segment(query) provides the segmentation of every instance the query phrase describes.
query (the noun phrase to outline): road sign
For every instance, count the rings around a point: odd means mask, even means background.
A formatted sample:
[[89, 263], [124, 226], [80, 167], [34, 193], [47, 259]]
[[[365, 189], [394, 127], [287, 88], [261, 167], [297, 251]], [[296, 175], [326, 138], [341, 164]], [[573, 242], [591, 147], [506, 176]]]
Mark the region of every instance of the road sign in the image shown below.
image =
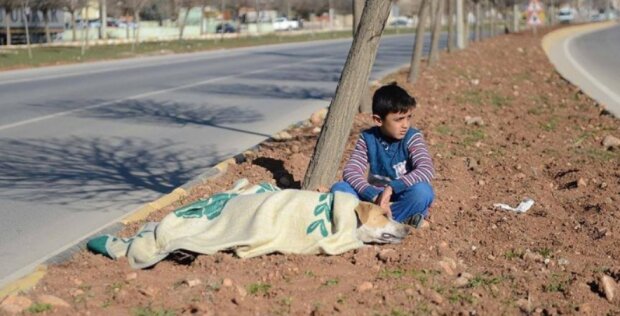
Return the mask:
[[533, 26], [537, 26], [542, 24], [542, 21], [540, 16], [543, 11], [543, 9], [539, 1], [537, 0], [530, 0], [530, 1], [527, 8], [528, 18], [528, 25]]

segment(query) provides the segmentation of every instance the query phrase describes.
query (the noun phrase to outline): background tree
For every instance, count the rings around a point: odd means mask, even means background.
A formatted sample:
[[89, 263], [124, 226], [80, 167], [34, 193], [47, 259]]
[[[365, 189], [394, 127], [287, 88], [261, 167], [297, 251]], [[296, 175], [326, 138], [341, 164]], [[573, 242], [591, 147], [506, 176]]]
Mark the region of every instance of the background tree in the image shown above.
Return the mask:
[[10, 26], [11, 19], [11, 15], [14, 10], [19, 7], [19, 4], [17, 0], [0, 0], [0, 7], [4, 7], [4, 19], [6, 39], [6, 43], [7, 47], [12, 45], [11, 40], [12, 35], [11, 34], [11, 24]]
[[84, 7], [86, 6], [86, 0], [63, 0], [63, 6], [67, 12], [69, 12], [71, 18], [72, 34], [72, 41], [76, 41], [77, 26], [76, 19], [76, 13]]
[[62, 3], [58, 0], [34, 0], [31, 5], [32, 9], [40, 11], [42, 15], [42, 19], [44, 23], [44, 31], [47, 44], [52, 42], [50, 30], [49, 25], [50, 16], [53, 10], [58, 9], [62, 7]]
[[367, 1], [361, 18], [360, 25], [354, 38], [333, 99], [330, 105], [328, 113], [303, 182], [303, 188], [311, 190], [329, 186], [335, 178], [353, 122], [354, 115], [357, 111], [362, 94], [368, 82], [372, 66], [374, 62], [381, 35], [391, 8], [391, 1]]
[[30, 5], [29, 0], [22, 0], [21, 3], [21, 9], [23, 21], [25, 29], [26, 39], [27, 48], [29, 59], [32, 59], [31, 38], [30, 40], [29, 22], [28, 15], [33, 14], [30, 10]]
[[481, 0], [474, 0], [475, 14], [474, 38], [475, 41], [479, 41], [481, 40], [482, 20], [482, 5]]
[[[179, 36], [179, 40], [183, 39], [184, 30], [186, 25], [189, 14], [194, 3], [194, 1], [192, 0], [175, 0], [175, 5], [177, 9], [178, 15], [178, 20]], [[181, 16], [182, 9], [184, 9], [185, 7], [185, 11], [183, 15]]]
[[353, 36], [354, 36], [358, 26], [361, 19], [361, 16], [364, 8], [365, 2], [364, 0], [353, 0], [353, 26], [352, 24], [353, 30]]
[[437, 61], [439, 57], [439, 42], [442, 30], [442, 20], [444, 13], [444, 6], [445, 0], [437, 0], [436, 11], [432, 13], [435, 17], [431, 37], [431, 46], [428, 61], [428, 65], [434, 65]]
[[423, 52], [424, 40], [426, 26], [428, 13], [429, 0], [422, 0], [418, 12], [418, 21], [416, 29], [416, 35], [415, 40], [413, 46], [413, 50], [408, 78], [408, 83], [414, 83], [418, 76], [421, 60]]
[[447, 0], [447, 9], [448, 13], [447, 26], [448, 31], [447, 42], [447, 48], [448, 52], [453, 52], [455, 49], [455, 22], [454, 20], [456, 12], [456, 0]]

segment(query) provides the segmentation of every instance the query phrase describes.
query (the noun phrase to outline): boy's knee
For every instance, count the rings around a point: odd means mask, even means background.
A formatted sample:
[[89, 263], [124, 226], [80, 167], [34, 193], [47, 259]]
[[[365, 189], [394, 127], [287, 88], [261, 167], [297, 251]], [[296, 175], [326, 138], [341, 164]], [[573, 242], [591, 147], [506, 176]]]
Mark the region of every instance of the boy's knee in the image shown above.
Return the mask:
[[348, 193], [355, 194], [355, 191], [351, 185], [344, 181], [341, 181], [336, 183], [331, 187], [330, 192], [332, 193], [339, 192], [343, 192]]
[[405, 192], [405, 198], [409, 200], [413, 200], [423, 202], [428, 205], [432, 203], [434, 199], [434, 192], [431, 185], [426, 182], [420, 182], [409, 187]]

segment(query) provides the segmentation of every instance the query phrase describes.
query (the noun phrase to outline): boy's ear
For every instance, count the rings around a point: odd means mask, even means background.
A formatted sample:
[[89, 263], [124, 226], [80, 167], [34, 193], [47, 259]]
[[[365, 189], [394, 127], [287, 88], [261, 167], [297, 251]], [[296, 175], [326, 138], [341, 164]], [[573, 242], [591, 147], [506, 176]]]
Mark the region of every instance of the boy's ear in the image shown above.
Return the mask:
[[373, 121], [377, 126], [382, 126], [383, 121], [382, 120], [379, 115], [374, 114], [372, 115]]

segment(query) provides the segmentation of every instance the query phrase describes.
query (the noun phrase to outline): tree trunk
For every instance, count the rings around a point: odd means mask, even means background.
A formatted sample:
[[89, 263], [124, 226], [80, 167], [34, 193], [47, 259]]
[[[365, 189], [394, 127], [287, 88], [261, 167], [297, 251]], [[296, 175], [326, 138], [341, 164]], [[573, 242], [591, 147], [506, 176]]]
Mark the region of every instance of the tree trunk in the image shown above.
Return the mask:
[[84, 19], [86, 22], [86, 31], [82, 33], [84, 37], [82, 43], [81, 55], [83, 56], [85, 54], [87, 47], [88, 49], [89, 37], [89, 28], [90, 30], [89, 23], [89, 11], [87, 6], [85, 9], [85, 14]]
[[101, 22], [99, 30], [99, 39], [107, 39], [107, 0], [100, 0], [100, 22]]
[[418, 76], [421, 60], [423, 52], [424, 43], [424, 39], [426, 24], [428, 13], [428, 0], [421, 0], [420, 9], [418, 13], [418, 22], [416, 31], [416, 35], [413, 48], [413, 52], [411, 61], [410, 70], [408, 76], [408, 82], [414, 84]]
[[322, 187], [328, 187], [334, 180], [352, 127], [354, 115], [357, 111], [362, 94], [367, 85], [371, 69], [374, 62], [381, 35], [391, 8], [391, 1], [367, 1], [361, 17], [360, 24], [353, 41], [336, 90], [335, 96], [332, 100], [328, 113], [303, 182], [303, 189], [312, 190]]
[[490, 30], [490, 36], [493, 37], [497, 34], [496, 29], [496, 12], [492, 2], [490, 2], [489, 5], [489, 10], [491, 15], [490, 20], [490, 25], [491, 23]]
[[137, 9], [134, 13], [134, 42], [136, 46], [139, 46], [140, 42], [140, 17], [139, 13], [140, 9]]
[[204, 26], [205, 18], [204, 13], [206, 8], [206, 4], [204, 2], [202, 6], [201, 5], [201, 10], [200, 27], [200, 34], [201, 36], [204, 35], [205, 31], [205, 24]]
[[180, 21], [179, 28], [179, 40], [182, 40], [185, 26], [189, 14], [190, 8], [191, 7], [188, 7], [183, 17], [182, 21]]
[[46, 43], [51, 43], [51, 36], [49, 26], [49, 9], [43, 9], [42, 11], [44, 23], [44, 27], [46, 39]]
[[481, 5], [480, 0], [475, 3], [475, 20], [474, 41], [479, 42], [481, 39], [481, 26], [482, 22]]
[[441, 23], [444, 11], [444, 0], [438, 0], [436, 11], [432, 13], [435, 15], [435, 23], [433, 26], [431, 41], [431, 46], [429, 54], [428, 63], [429, 66], [434, 65], [437, 61], [439, 57], [439, 43], [441, 32]]
[[22, 14], [25, 28], [26, 38], [27, 47], [29, 59], [32, 59], [32, 52], [30, 40], [29, 27], [29, 23], [26, 14], [26, 9], [28, 5], [27, 1], [23, 3], [22, 10]]
[[10, 22], [11, 16], [10, 18], [11, 12], [12, 11], [7, 8], [5, 8], [5, 17], [6, 43], [7, 47], [12, 45], [11, 40], [11, 31]]
[[455, 7], [456, 3], [455, 0], [447, 0], [448, 12], [448, 20], [447, 29], [448, 27], [447, 48], [448, 52], [452, 52], [455, 51], [455, 25], [454, 21], [455, 11]]
[[72, 41], [74, 42], [78, 39], [76, 38], [77, 28], [75, 14], [75, 10], [71, 10], [73, 11], [70, 11], [71, 16], [72, 30]]
[[[221, 6], [222, 18], [220, 34], [220, 41], [223, 41], [224, 39], [225, 23], [224, 16], [224, 12], [226, 4], [226, 2], [225, 0], [221, 0]], [[257, 13], [256, 19], [257, 23], [257, 29], [258, 27], [258, 11]], [[217, 25], [216, 27], [216, 32], [217, 30]]]
[[359, 26], [360, 20], [364, 7], [365, 1], [363, 0], [353, 0], [353, 36], [355, 36], [356, 31]]

